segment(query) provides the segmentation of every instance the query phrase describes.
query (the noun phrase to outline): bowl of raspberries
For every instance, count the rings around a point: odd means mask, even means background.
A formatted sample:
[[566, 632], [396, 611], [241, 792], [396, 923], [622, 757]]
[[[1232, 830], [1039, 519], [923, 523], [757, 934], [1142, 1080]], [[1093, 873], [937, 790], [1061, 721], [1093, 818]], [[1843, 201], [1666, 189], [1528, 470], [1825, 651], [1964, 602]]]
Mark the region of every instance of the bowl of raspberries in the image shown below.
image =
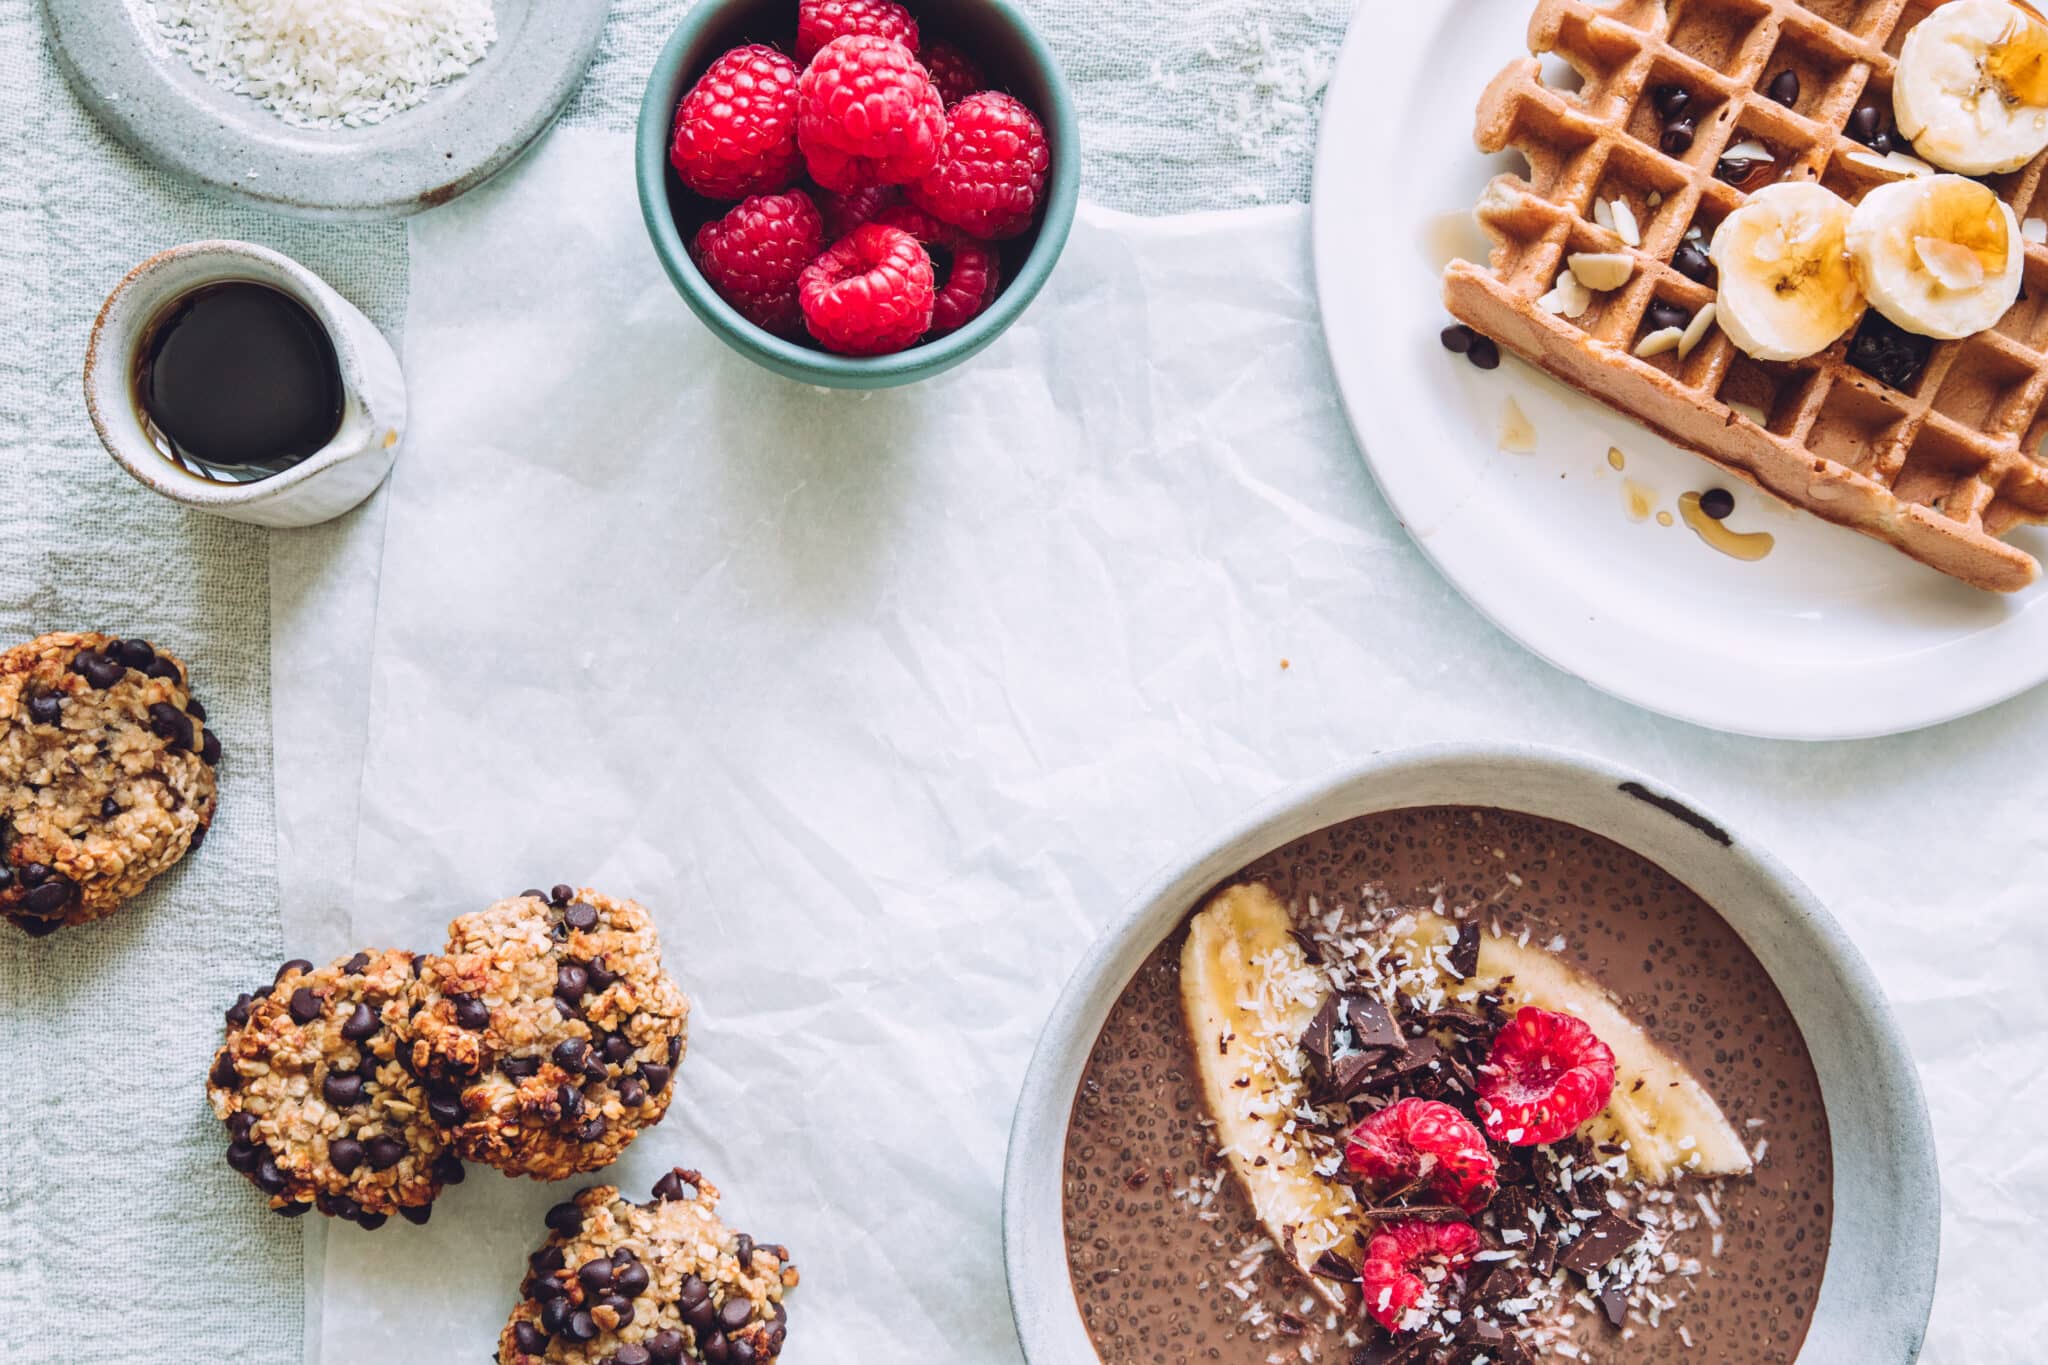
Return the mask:
[[1047, 278], [1068, 236], [1079, 195], [1078, 136], [1070, 97], [1052, 53], [1007, 0], [868, 0], [701, 0], [668, 43], [651, 77], [638, 122], [637, 169], [643, 215], [662, 264], [688, 305], [726, 343], [771, 370], [800, 381], [839, 388], [880, 388], [928, 378], [980, 352], [1023, 312]]

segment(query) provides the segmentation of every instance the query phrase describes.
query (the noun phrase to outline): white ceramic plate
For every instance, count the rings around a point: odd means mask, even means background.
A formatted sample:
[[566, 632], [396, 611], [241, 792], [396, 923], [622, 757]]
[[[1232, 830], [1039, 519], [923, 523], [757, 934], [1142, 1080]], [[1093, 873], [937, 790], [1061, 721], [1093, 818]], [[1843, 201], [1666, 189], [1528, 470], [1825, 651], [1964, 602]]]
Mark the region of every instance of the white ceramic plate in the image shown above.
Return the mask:
[[1209, 890], [1263, 855], [1314, 831], [1361, 815], [1416, 806], [1488, 805], [1561, 820], [1604, 836], [1656, 863], [1717, 908], [1776, 982], [1807, 1043], [1821, 1086], [1833, 1146], [1835, 1221], [1813, 1323], [1799, 1357], [1801, 1365], [1910, 1365], [1918, 1358], [1932, 1301], [1940, 1235], [1938, 1174], [1930, 1124], [1916, 1071], [1878, 985], [1852, 942], [1804, 886], [1769, 854], [1649, 779], [1589, 758], [1537, 747], [1456, 745], [1388, 754], [1274, 799], [1160, 872], [1093, 947], [1056, 1003], [1027, 1073], [1012, 1129], [1004, 1192], [1004, 1242], [1010, 1293], [1024, 1355], [1031, 1365], [1096, 1365], [1069, 1276], [1063, 1220], [1062, 1175], [1067, 1128], [1082, 1072], [1108, 1014], [1137, 968]]
[[77, 95], [107, 129], [160, 169], [218, 194], [294, 216], [328, 220], [383, 220], [435, 207], [480, 184], [519, 156], [552, 122], [590, 65], [609, 9], [609, 0], [494, 0], [499, 35], [483, 60], [412, 108], [366, 128], [329, 130], [295, 127], [253, 100], [212, 86], [164, 43], [147, 0], [43, 0], [53, 50]]
[[[1841, 739], [1904, 732], [1984, 709], [2048, 679], [2048, 585], [2006, 598], [1957, 584], [1882, 545], [1790, 509], [1514, 359], [1485, 374], [1441, 348], [1436, 336], [1450, 320], [1440, 300], [1439, 275], [1449, 242], [1478, 238], [1467, 215], [1492, 174], [1520, 167], [1517, 157], [1483, 157], [1472, 144], [1475, 102], [1489, 79], [1526, 51], [1529, 0], [1432, 0], [1362, 8], [1342, 53], [1327, 97], [1314, 184], [1314, 253], [1318, 292], [1334, 371], [1348, 415], [1382, 490], [1423, 551], [1479, 609], [1537, 654], [1604, 690], [1645, 707], [1712, 728], [1774, 738]], [[1630, 519], [1624, 483], [1631, 479], [1674, 518], [1680, 493], [1722, 485], [1737, 491], [1730, 527], [1771, 532], [1777, 548], [1761, 562], [1739, 562], [1710, 549], [1683, 525]], [[1537, 432], [1534, 454], [1499, 450], [1503, 408], [1512, 394]], [[2048, 555], [2048, 533], [2029, 527], [2012, 538], [2031, 552]], [[1625, 473], [1609, 468], [1610, 445], [1625, 452]]]

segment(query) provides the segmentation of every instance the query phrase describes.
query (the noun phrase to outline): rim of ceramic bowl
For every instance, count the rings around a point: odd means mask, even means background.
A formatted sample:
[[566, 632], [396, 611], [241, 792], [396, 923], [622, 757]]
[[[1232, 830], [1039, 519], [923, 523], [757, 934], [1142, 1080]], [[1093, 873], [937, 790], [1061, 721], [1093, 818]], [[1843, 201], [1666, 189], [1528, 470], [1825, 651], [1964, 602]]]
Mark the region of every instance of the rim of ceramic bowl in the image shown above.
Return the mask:
[[308, 268], [273, 248], [235, 239], [207, 239], [184, 243], [157, 253], [133, 267], [109, 293], [91, 327], [82, 377], [90, 421], [109, 456], [138, 482], [178, 503], [199, 509], [256, 507], [279, 498], [357, 453], [352, 448], [330, 445], [294, 465], [258, 480], [234, 483], [210, 481], [186, 469], [152, 449], [147, 459], [129, 450], [102, 404], [116, 380], [102, 372], [110, 363], [120, 366], [120, 392], [128, 394], [128, 374], [134, 367], [134, 351], [142, 345], [155, 318], [137, 318], [133, 326], [115, 330], [110, 324], [133, 290], [166, 267], [188, 260], [221, 263], [217, 276], [191, 287], [245, 280], [277, 286], [250, 263], [291, 282], [290, 296], [312, 313], [334, 345], [351, 404], [356, 404], [354, 343], [344, 319], [335, 312], [322, 292], [326, 284]]
[[[1451, 743], [1387, 752], [1286, 791], [1221, 829], [1150, 879], [1088, 950], [1055, 1003], [1028, 1068], [1013, 1121], [1002, 1202], [1005, 1269], [1019, 1339], [1030, 1365], [1095, 1365], [1067, 1267], [1060, 1172], [1078, 1080], [1110, 1009], [1139, 965], [1184, 919], [1200, 897], [1262, 855], [1306, 834], [1364, 814], [1431, 804], [1494, 804], [1566, 821], [1614, 840], [1692, 884], [1673, 864], [1755, 894], [1755, 924], [1743, 925], [1708, 898], [1779, 983], [1794, 964], [1809, 980], [1799, 995], [1779, 984], [1816, 1060], [1835, 1158], [1835, 1206], [1827, 1263], [1800, 1365], [1908, 1365], [1918, 1359], [1932, 1303], [1939, 1250], [1939, 1182], [1932, 1128], [1918, 1076], [1882, 990], [1853, 942], [1807, 887], [1773, 856], [1659, 781], [1599, 759], [1541, 745]], [[1527, 793], [1547, 783], [1576, 813], [1564, 814]], [[1489, 800], [1505, 778], [1523, 793]], [[1405, 799], [1402, 790], [1419, 786], [1434, 799]], [[1845, 1177], [1864, 1187], [1845, 1191]]]
[[645, 226], [668, 276], [691, 310], [726, 344], [757, 363], [788, 378], [829, 387], [866, 388], [895, 386], [931, 377], [980, 353], [1020, 316], [1043, 288], [1066, 244], [1078, 206], [1081, 169], [1078, 119], [1064, 74], [1049, 45], [1010, 0], [972, 0], [973, 5], [995, 16], [1019, 43], [1028, 65], [1041, 75], [1049, 92], [1048, 109], [1034, 110], [1045, 127], [1052, 152], [1052, 166], [1036, 237], [1022, 265], [990, 306], [958, 331], [897, 353], [872, 357], [841, 356], [774, 336], [745, 319], [710, 287], [691, 259], [668, 200], [668, 153], [675, 109], [696, 75], [683, 67], [690, 49], [744, 0], [703, 0], [683, 18], [657, 59], [644, 94], [635, 134], [636, 178]]

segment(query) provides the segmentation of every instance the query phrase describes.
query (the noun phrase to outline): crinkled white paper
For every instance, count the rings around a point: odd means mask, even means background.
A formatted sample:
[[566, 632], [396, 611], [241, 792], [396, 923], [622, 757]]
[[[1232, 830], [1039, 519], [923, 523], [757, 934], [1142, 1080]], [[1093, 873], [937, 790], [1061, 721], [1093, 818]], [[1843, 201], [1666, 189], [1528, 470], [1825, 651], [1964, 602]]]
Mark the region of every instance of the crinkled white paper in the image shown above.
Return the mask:
[[[790, 1362], [1014, 1361], [1001, 1258], [1000, 1182], [1010, 1110], [1039, 1027], [1071, 965], [1150, 870], [1253, 801], [1368, 751], [1439, 738], [1524, 738], [1581, 748], [1645, 769], [1717, 810], [1791, 862], [1866, 946], [1924, 1066], [1947, 1174], [1945, 1271], [1928, 1362], [2027, 1359], [2045, 1323], [2023, 1268], [2048, 1262], [2048, 1017], [2042, 887], [2048, 886], [2047, 700], [2037, 695], [1927, 735], [1809, 748], [1717, 737], [1613, 702], [1527, 655], [1475, 615], [1424, 563], [1373, 491], [1330, 390], [1308, 275], [1304, 210], [1145, 222], [1087, 210], [1045, 295], [983, 358], [923, 386], [867, 396], [811, 391], [724, 351], [673, 295], [640, 227], [627, 138], [564, 131], [503, 181], [415, 224], [406, 354], [415, 423], [389, 493], [363, 753], [296, 734], [361, 686], [317, 632], [283, 617], [323, 599], [280, 596], [277, 681], [286, 827], [316, 794], [327, 821], [360, 811], [350, 866], [333, 834], [287, 841], [288, 927], [302, 939], [435, 947], [446, 919], [532, 884], [588, 882], [655, 908], [671, 968], [698, 1002], [675, 1109], [606, 1177], [640, 1194], [672, 1163], [703, 1168], [737, 1226], [793, 1248], [805, 1282], [792, 1301]], [[316, 1347], [327, 1365], [487, 1359], [548, 1205], [577, 1187], [512, 1182], [479, 1167], [422, 1228], [329, 1229]]]

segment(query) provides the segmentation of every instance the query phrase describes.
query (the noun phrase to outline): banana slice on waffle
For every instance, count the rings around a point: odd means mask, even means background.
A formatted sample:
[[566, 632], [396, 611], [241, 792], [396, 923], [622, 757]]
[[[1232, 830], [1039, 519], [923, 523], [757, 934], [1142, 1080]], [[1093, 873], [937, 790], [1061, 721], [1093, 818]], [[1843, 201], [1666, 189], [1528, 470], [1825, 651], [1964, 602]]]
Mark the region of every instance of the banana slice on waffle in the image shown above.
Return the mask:
[[2025, 249], [2017, 216], [1990, 188], [1960, 175], [1939, 175], [1882, 185], [1869, 191], [1852, 213], [1846, 241], [1858, 276], [1872, 306], [1900, 328], [1928, 337], [1955, 340], [1995, 326], [2020, 296]]
[[1762, 361], [1795, 361], [1817, 354], [1848, 332], [1864, 312], [1865, 300], [1845, 245], [1852, 206], [1831, 191], [1810, 182], [1785, 182], [1761, 188], [1718, 226], [1708, 252], [1718, 270], [1716, 321], [1743, 352]]
[[1370, 1228], [1348, 1186], [1318, 1171], [1295, 1114], [1307, 1101], [1309, 1082], [1299, 1040], [1327, 996], [1330, 988], [1294, 939], [1287, 909], [1265, 886], [1255, 885], [1227, 889], [1191, 920], [1180, 967], [1183, 1005], [1203, 1090], [1222, 1150], [1268, 1233], [1322, 1297], [1340, 1308], [1344, 1302], [1341, 1286], [1312, 1274], [1323, 1253], [1337, 1250], [1353, 1260]]
[[1934, 9], [1911, 28], [1902, 46], [1894, 79], [1893, 100], [1897, 126], [1920, 156], [1948, 170], [1971, 176], [2015, 171], [2048, 147], [2048, 27], [2034, 10], [2001, 0], [1957, 0]]
[[[1664, 1050], [1618, 1007], [1604, 988], [1547, 950], [1487, 932], [1481, 936], [1476, 974], [1450, 990], [1452, 998], [1470, 1002], [1483, 992], [1499, 990], [1510, 1013], [1527, 1006], [1574, 1015], [1586, 1023], [1615, 1054], [1617, 1082], [1609, 1105], [1580, 1130], [1593, 1143], [1626, 1144], [1632, 1175], [1648, 1184], [1664, 1184], [1684, 1174], [1703, 1177], [1748, 1174], [1753, 1167], [1747, 1148], [1714, 1099], [1684, 1064]], [[1456, 934], [1455, 926], [1439, 916], [1419, 914], [1408, 952], [1411, 962], [1425, 962]]]

